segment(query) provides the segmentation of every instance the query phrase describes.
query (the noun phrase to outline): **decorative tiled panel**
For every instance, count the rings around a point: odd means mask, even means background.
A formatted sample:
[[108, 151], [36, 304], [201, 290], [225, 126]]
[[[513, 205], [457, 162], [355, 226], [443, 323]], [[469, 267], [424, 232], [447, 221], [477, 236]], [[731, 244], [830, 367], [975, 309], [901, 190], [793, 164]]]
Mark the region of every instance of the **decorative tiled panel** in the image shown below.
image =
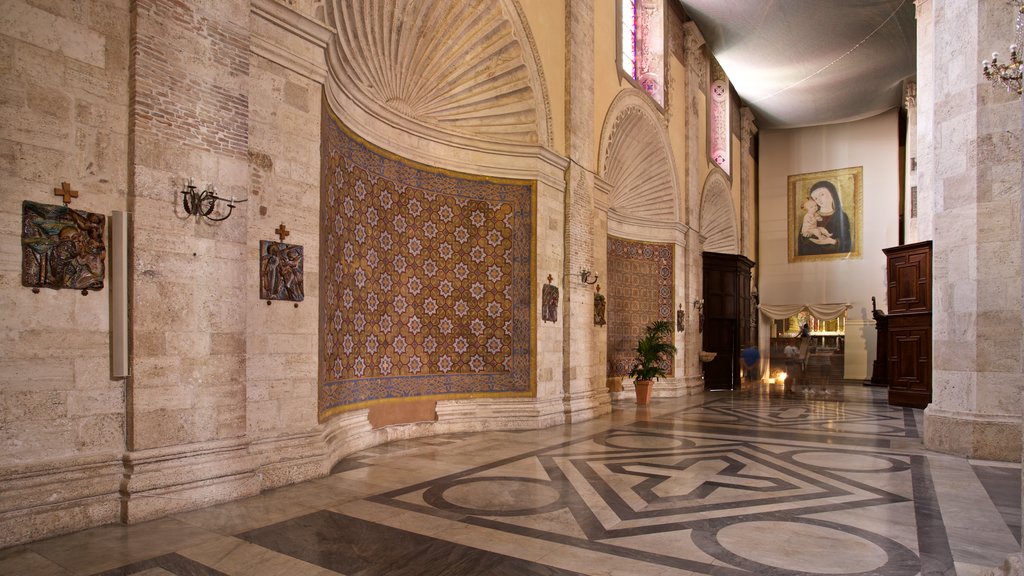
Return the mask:
[[[636, 343], [642, 335], [647, 324], [655, 320], [673, 321], [673, 295], [674, 245], [640, 242], [608, 236], [608, 263], [607, 316], [609, 376], [626, 376], [634, 364]], [[669, 375], [673, 374], [672, 363], [666, 365]]]
[[319, 409], [321, 418], [371, 402], [415, 397], [526, 396], [534, 394], [531, 360], [533, 334], [532, 293], [535, 182], [479, 177], [427, 167], [382, 151], [354, 135], [326, 111], [323, 124], [321, 207], [321, 284], [323, 293], [320, 318]]

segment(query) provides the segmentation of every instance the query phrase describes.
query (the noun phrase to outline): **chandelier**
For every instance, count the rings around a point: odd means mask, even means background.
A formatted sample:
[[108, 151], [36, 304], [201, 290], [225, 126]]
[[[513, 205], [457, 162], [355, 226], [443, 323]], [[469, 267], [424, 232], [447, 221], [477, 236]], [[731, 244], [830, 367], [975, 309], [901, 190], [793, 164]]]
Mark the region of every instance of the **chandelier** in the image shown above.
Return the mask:
[[1024, 0], [1011, 0], [1010, 4], [1014, 7], [1016, 15], [1016, 42], [1010, 46], [1009, 63], [1002, 63], [998, 61], [998, 53], [993, 53], [991, 62], [986, 59], [982, 63], [984, 76], [996, 87], [1004, 87], [1007, 91], [1018, 95], [1022, 95], [1022, 61], [1019, 46], [1024, 36]]

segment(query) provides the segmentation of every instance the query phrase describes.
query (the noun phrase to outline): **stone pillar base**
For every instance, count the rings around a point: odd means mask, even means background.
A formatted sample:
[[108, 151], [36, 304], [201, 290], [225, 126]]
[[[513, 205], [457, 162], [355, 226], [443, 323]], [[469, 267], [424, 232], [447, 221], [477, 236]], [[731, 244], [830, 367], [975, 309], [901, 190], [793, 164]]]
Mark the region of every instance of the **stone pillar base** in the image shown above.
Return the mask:
[[254, 495], [260, 493], [260, 483], [257, 473], [257, 459], [249, 453], [247, 440], [239, 438], [130, 452], [124, 455], [124, 477], [121, 484], [121, 521], [130, 524]]
[[253, 440], [249, 452], [258, 459], [259, 464], [260, 488], [265, 490], [323, 477], [329, 474], [328, 453], [322, 433], [318, 429], [310, 432]]
[[1022, 436], [1020, 418], [1007, 415], [981, 415], [973, 413], [944, 411], [930, 406], [924, 410], [924, 444], [928, 449], [969, 458], [1013, 462], [1021, 462]]
[[0, 548], [33, 541], [117, 521], [119, 510], [118, 489], [123, 470], [120, 455], [107, 454], [87, 457], [77, 457], [38, 463], [0, 467]]
[[611, 401], [608, 391], [604, 390], [587, 390], [566, 394], [564, 399], [565, 415], [568, 422], [574, 423], [589, 420], [611, 412]]

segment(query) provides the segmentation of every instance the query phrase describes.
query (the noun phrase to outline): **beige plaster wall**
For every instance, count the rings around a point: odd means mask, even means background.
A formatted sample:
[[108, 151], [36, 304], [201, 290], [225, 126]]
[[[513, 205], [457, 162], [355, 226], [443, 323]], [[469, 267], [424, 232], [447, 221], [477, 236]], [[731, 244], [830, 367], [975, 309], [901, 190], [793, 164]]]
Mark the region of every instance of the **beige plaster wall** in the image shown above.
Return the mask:
[[[885, 257], [881, 250], [898, 243], [898, 193], [899, 179], [897, 113], [893, 110], [871, 118], [854, 122], [788, 130], [761, 131], [759, 172], [760, 302], [765, 304], [834, 303], [847, 302], [853, 305], [847, 312], [845, 377], [851, 379], [869, 379], [876, 343], [874, 325], [871, 314], [871, 296], [876, 296], [880, 309], [885, 309]], [[862, 165], [864, 178], [861, 237], [862, 257], [841, 260], [788, 262], [787, 217], [788, 176], [792, 175]]]
[[[617, 43], [616, 36], [618, 32], [615, 1], [595, 3], [594, 14], [595, 28], [594, 39], [594, 130], [595, 154], [599, 155], [602, 144], [601, 135], [611, 105], [619, 91], [628, 86], [629, 82], [621, 76], [617, 68]], [[601, 167], [597, 166], [597, 156], [593, 164], [600, 174]]]
[[529, 26], [537, 47], [551, 105], [550, 110], [553, 132], [553, 148], [555, 152], [566, 156], [566, 112], [564, 104], [566, 100], [566, 11], [565, 2], [558, 2], [550, 0], [518, 0]]

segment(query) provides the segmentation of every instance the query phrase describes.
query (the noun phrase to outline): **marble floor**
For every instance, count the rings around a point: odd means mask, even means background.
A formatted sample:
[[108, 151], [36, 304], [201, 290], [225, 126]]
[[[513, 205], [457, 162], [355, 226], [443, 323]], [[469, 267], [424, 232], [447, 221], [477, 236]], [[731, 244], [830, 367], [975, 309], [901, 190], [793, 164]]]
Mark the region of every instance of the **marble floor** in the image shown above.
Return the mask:
[[0, 574], [65, 575], [526, 575], [780, 575], [785, 574], [980, 575], [1021, 550], [1020, 465], [974, 461], [932, 453], [921, 448], [922, 411], [887, 406], [882, 389], [838, 385], [800, 389], [756, 387], [678, 399], [654, 399], [649, 407], [637, 407], [631, 400], [615, 403], [613, 413], [595, 421], [534, 431], [459, 434], [397, 442], [357, 453], [339, 462], [330, 476], [245, 499], [132, 526], [105, 526], [0, 551]]

